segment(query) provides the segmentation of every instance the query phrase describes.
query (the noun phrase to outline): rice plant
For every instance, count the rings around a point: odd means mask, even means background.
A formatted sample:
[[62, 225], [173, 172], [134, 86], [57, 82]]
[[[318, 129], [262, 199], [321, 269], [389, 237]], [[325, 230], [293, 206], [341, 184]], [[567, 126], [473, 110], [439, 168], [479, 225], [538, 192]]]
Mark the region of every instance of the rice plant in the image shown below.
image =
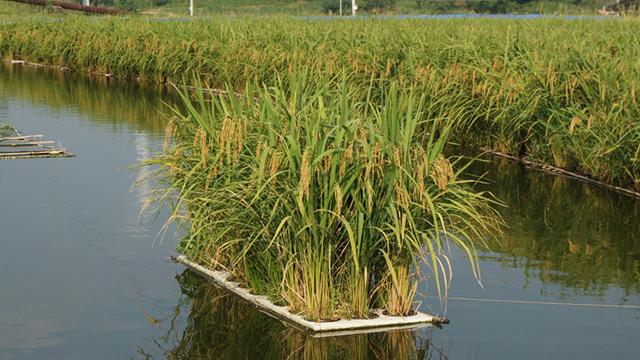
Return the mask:
[[[364, 19], [356, 21], [319, 21], [274, 17], [216, 17], [185, 22], [163, 22], [142, 18], [120, 19], [87, 19], [70, 17], [57, 21], [34, 18], [13, 21], [0, 28], [0, 55], [6, 59], [24, 59], [149, 82], [192, 82], [192, 74], [214, 87], [232, 86], [235, 91], [242, 91], [248, 81], [277, 87], [279, 75], [293, 68], [303, 67], [332, 76], [349, 72], [352, 85], [365, 89], [373, 78], [383, 90], [390, 80], [425, 95], [423, 108], [432, 117], [452, 118], [451, 139], [468, 147], [486, 147], [579, 172], [611, 184], [640, 190], [640, 134], [638, 98], [640, 69], [638, 65], [640, 23], [637, 19], [611, 20], [422, 20]], [[378, 89], [371, 89], [370, 100], [382, 99]]]
[[[173, 219], [188, 225], [190, 234], [179, 244], [179, 250], [190, 258], [207, 266], [231, 272], [236, 280], [258, 293], [268, 295], [274, 302], [288, 305], [292, 311], [316, 321], [367, 317], [372, 308], [383, 308], [391, 315], [410, 315], [415, 309], [414, 299], [418, 282], [427, 279], [443, 296], [450, 281], [447, 253], [452, 244], [465, 250], [473, 270], [477, 272], [476, 248], [499, 227], [500, 221], [489, 194], [473, 191], [472, 182], [461, 174], [466, 165], [460, 158], [447, 158], [443, 153], [450, 127], [441, 119], [429, 119], [423, 107], [425, 97], [412, 88], [403, 88], [391, 82], [375, 102], [368, 98], [378, 86], [354, 86], [348, 75], [326, 77], [308, 70], [293, 70], [281, 76], [278, 87], [247, 85], [243, 91], [245, 97], [218, 95], [210, 98], [200, 89], [192, 96], [186, 91], [181, 92], [185, 110], [177, 109], [166, 133], [171, 139], [164, 152], [151, 162], [160, 166], [165, 187], [158, 190], [158, 197], [175, 201]], [[432, 274], [421, 274], [418, 264], [424, 261], [430, 263]]]

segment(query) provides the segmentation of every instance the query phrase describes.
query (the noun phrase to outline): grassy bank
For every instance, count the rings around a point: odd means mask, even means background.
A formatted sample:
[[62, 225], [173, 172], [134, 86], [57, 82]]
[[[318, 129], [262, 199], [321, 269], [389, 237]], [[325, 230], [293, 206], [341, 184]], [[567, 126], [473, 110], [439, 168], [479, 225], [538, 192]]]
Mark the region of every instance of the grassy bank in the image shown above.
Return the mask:
[[389, 81], [396, 81], [403, 87], [414, 86], [423, 94], [427, 118], [447, 118], [453, 122], [453, 139], [464, 144], [491, 148], [589, 175], [604, 182], [629, 188], [640, 189], [640, 130], [638, 100], [640, 67], [638, 63], [640, 22], [636, 20], [542, 20], [520, 21], [498, 20], [458, 20], [436, 21], [412, 20], [305, 21], [282, 18], [217, 18], [192, 22], [156, 22], [143, 19], [72, 19], [55, 22], [29, 21], [10, 24], [0, 29], [0, 54], [6, 59], [19, 58], [152, 81], [193, 82], [195, 75], [215, 88], [230, 82], [239, 91], [248, 81], [272, 85], [293, 67], [304, 67], [329, 75], [347, 72], [353, 85], [364, 86], [373, 78], [384, 88]]

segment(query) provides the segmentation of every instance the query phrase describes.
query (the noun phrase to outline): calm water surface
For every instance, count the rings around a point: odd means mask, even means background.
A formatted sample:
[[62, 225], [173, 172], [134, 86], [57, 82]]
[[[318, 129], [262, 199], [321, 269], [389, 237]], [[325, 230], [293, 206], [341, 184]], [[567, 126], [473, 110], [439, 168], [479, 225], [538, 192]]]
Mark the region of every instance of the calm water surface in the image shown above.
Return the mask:
[[[159, 242], [163, 218], [139, 218], [147, 189], [131, 185], [145, 173], [128, 166], [148, 157], [159, 144], [164, 121], [157, 113], [164, 101], [172, 101], [159, 91], [34, 68], [0, 67], [0, 122], [10, 121], [24, 133], [42, 133], [70, 148], [78, 157], [69, 159], [12, 160], [0, 162], [0, 359], [94, 359], [163, 358], [262, 359], [482, 359], [599, 358], [637, 359], [640, 318], [640, 294], [640, 202], [589, 186], [529, 171], [513, 164], [499, 161], [477, 166], [476, 173], [488, 172], [488, 188], [510, 206], [501, 210], [510, 227], [492, 246], [493, 252], [482, 253], [483, 288], [478, 286], [460, 254], [455, 254], [455, 276], [446, 313], [453, 322], [441, 329], [433, 327], [415, 331], [316, 339], [287, 327], [221, 291], [167, 260], [176, 242], [170, 236]], [[441, 314], [445, 311], [438, 301], [423, 294], [421, 309]], [[631, 307], [562, 306], [555, 303], [622, 305]], [[470, 299], [514, 300], [528, 303], [489, 302]]]

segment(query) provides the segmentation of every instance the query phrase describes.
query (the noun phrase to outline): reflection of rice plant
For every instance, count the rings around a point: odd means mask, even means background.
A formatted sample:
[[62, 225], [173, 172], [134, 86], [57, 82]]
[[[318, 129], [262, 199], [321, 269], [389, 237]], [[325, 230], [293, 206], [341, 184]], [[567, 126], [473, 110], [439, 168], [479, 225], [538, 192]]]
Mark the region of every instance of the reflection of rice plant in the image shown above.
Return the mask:
[[465, 166], [458, 159], [446, 158], [442, 152], [450, 127], [441, 120], [425, 119], [424, 98], [411, 88], [401, 89], [395, 82], [377, 95], [380, 105], [367, 99], [376, 87], [352, 87], [347, 78], [325, 78], [302, 71], [292, 71], [281, 85], [274, 88], [246, 86], [245, 97], [215, 97], [210, 100], [197, 90], [195, 102], [183, 93], [186, 112], [179, 111], [167, 130], [174, 143], [152, 162], [162, 166], [165, 184], [179, 193], [174, 218], [186, 220], [191, 232], [180, 245], [180, 251], [200, 263], [227, 270], [256, 293], [264, 294], [313, 320], [323, 320], [338, 317], [367, 317], [371, 307], [382, 307], [395, 316], [411, 314], [417, 283], [421, 277], [417, 263], [426, 260], [431, 264], [432, 280], [439, 291], [448, 286], [450, 273], [446, 257], [450, 242], [465, 250], [473, 269], [477, 271], [475, 250], [487, 234], [495, 230], [498, 220], [485, 194], [473, 192], [461, 173]]
[[[122, 129], [125, 124], [157, 134], [163, 129], [166, 120], [158, 115], [158, 111], [163, 108], [162, 100], [171, 101], [171, 96], [164, 96], [158, 91], [136, 84], [125, 82], [108, 81], [103, 78], [88, 78], [79, 74], [36, 68], [2, 67], [0, 71], [0, 93], [4, 92], [18, 98], [34, 101], [41, 102], [55, 109], [64, 108], [72, 108], [92, 115], [81, 119], [93, 122], [104, 123], [118, 129]], [[8, 104], [0, 98], [0, 122], [6, 121], [8, 117]], [[135, 98], [135, 106], [131, 105]]]
[[510, 229], [505, 235], [489, 247], [498, 255], [504, 266], [514, 267], [514, 256], [518, 258], [516, 266], [524, 268], [526, 276], [538, 278], [544, 283], [559, 284], [563, 292], [604, 295], [610, 286], [621, 287], [627, 293], [640, 291], [640, 240], [636, 235], [640, 230], [640, 203], [598, 188], [560, 177], [556, 177], [534, 171], [525, 173], [521, 167], [506, 161], [498, 161], [473, 170], [479, 173], [489, 172], [489, 178], [496, 178], [496, 184], [491, 186], [498, 197], [510, 206], [501, 210]]
[[356, 360], [379, 359], [385, 360], [398, 359], [433, 360], [447, 358], [447, 353], [432, 344], [429, 331], [419, 334], [409, 331], [398, 331], [323, 338], [316, 338], [290, 327], [285, 327], [279, 322], [257, 311], [253, 306], [227, 294], [207, 281], [186, 270], [176, 278], [184, 295], [175, 308], [163, 323], [167, 333], [153, 340], [159, 349], [138, 349], [140, 354], [149, 358], [154, 358], [152, 354], [160, 350], [163, 356], [172, 359], [292, 359], [315, 360], [352, 359]]
[[4, 124], [0, 123], [0, 137], [9, 137], [18, 135], [16, 130], [13, 126], [8, 124]]

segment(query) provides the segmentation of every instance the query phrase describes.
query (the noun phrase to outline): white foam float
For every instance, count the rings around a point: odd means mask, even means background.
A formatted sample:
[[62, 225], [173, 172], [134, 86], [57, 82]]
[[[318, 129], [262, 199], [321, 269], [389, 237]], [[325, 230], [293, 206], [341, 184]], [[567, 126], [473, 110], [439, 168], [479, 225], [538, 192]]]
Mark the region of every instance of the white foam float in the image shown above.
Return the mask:
[[396, 330], [414, 329], [428, 326], [432, 324], [446, 323], [448, 320], [420, 312], [407, 316], [388, 316], [381, 310], [374, 310], [372, 318], [362, 319], [342, 319], [334, 321], [318, 322], [310, 321], [298, 314], [290, 312], [288, 307], [276, 305], [265, 296], [253, 294], [248, 290], [229, 280], [230, 274], [224, 271], [214, 271], [192, 261], [183, 255], [177, 257], [177, 261], [192, 270], [206, 277], [220, 287], [236, 295], [253, 304], [265, 313], [310, 333], [314, 336], [319, 337], [349, 335], [360, 333], [365, 333]]

